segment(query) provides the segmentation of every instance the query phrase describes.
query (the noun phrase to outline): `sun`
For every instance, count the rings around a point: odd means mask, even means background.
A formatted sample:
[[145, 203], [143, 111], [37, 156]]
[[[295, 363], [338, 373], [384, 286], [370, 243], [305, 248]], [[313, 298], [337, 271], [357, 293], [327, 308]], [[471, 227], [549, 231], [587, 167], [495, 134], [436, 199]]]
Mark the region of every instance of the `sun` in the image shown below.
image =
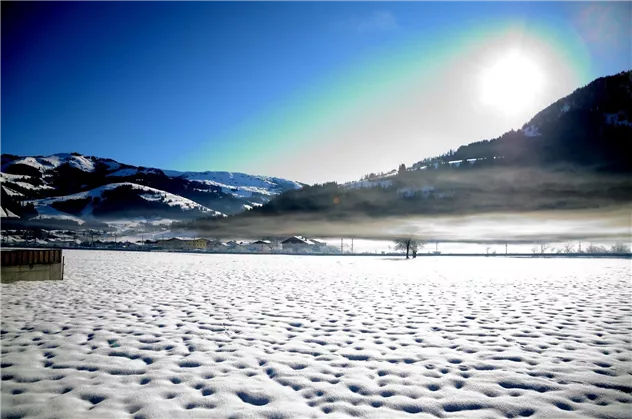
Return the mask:
[[543, 76], [539, 67], [526, 54], [516, 51], [512, 51], [499, 59], [493, 64], [483, 70], [480, 76], [481, 98], [482, 103], [494, 108], [508, 116], [513, 116], [531, 107], [541, 92], [543, 85]]

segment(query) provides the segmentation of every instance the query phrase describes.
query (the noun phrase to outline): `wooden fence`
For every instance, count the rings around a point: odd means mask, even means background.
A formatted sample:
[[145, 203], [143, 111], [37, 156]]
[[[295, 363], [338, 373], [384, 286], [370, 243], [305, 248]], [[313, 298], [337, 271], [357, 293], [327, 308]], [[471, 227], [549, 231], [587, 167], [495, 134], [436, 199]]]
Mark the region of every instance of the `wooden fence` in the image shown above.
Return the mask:
[[28, 250], [3, 250], [0, 252], [1, 256], [1, 266], [7, 266], [31, 265], [38, 264], [54, 264], [62, 262], [62, 249], [30, 249]]

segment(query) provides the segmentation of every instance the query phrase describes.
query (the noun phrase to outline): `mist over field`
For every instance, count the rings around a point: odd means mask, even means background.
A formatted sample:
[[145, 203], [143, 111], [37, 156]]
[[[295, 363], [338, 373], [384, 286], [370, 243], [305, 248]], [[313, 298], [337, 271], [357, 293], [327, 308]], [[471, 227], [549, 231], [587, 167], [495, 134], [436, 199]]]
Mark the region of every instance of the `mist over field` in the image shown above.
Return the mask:
[[288, 192], [260, 207], [234, 217], [193, 222], [186, 225], [201, 235], [253, 238], [264, 236], [284, 236], [297, 234], [316, 237], [348, 237], [372, 239], [385, 239], [413, 235], [432, 241], [478, 243], [559, 242], [576, 240], [613, 241], [630, 242], [632, 198], [632, 179], [623, 175], [590, 172], [565, 168], [556, 171], [531, 168], [492, 167], [477, 170], [410, 172], [393, 177], [388, 188], [377, 186], [352, 188], [347, 185], [325, 184]]
[[342, 237], [372, 239], [390, 239], [412, 235], [416, 235], [425, 240], [468, 243], [530, 243], [542, 241], [557, 242], [580, 240], [609, 241], [630, 241], [630, 204], [617, 207], [585, 210], [564, 210], [516, 213], [492, 213], [469, 215], [454, 215], [432, 216], [413, 215], [383, 218], [373, 218], [364, 216], [338, 221], [330, 220], [314, 215], [257, 216], [241, 219], [239, 223], [209, 225], [209, 227], [195, 230], [199, 235], [221, 237], [235, 237], [254, 238], [264, 236], [287, 236], [296, 234], [328, 238]]

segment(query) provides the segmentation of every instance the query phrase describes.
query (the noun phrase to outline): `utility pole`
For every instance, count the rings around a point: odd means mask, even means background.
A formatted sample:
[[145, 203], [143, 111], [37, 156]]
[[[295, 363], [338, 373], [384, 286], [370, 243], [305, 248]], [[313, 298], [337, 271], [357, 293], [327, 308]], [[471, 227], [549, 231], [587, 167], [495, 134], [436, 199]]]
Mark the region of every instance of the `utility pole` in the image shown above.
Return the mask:
[[351, 242], [351, 252], [353, 255], [354, 251], [354, 240], [352, 237]]
[[340, 249], [342, 255], [343, 253], [343, 238], [341, 238], [341, 242]]

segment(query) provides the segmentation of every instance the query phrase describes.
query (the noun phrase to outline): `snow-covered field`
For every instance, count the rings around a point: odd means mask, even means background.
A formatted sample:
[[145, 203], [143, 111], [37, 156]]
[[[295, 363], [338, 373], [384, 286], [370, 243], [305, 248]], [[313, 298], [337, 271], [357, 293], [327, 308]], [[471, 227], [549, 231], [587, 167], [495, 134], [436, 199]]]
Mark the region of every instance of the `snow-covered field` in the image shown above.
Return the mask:
[[630, 260], [455, 258], [322, 257], [310, 256], [211, 255], [66, 251], [65, 281], [2, 284], [2, 351], [2, 418], [34, 417], [51, 418], [168, 418], [193, 417], [231, 418], [391, 417], [464, 418], [630, 418], [632, 414], [632, 290]]

